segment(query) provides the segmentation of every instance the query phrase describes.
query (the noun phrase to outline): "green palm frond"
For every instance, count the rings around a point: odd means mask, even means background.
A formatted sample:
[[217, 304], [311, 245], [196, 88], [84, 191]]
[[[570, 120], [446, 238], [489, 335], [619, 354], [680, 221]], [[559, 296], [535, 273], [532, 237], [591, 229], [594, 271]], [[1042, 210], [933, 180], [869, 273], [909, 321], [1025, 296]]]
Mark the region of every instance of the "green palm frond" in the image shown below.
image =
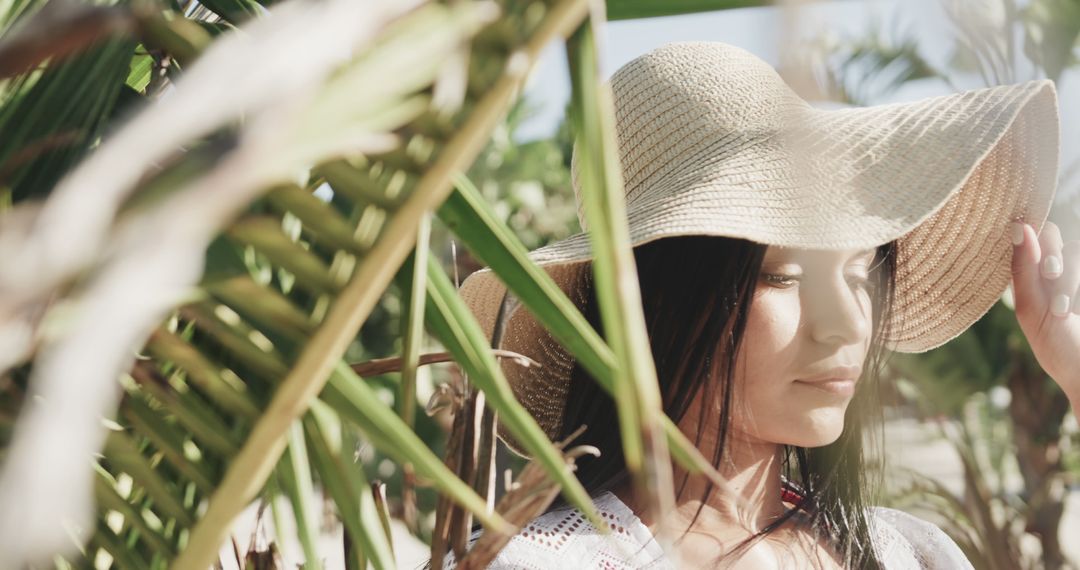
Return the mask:
[[1075, 49], [1080, 38], [1080, 3], [1068, 0], [1036, 0], [1029, 3], [1021, 9], [1020, 18], [1025, 29], [1024, 40], [1024, 52], [1034, 62], [1043, 69], [1047, 77], [1059, 81], [1063, 72], [1067, 69], [1080, 64], [1080, 60]]
[[[80, 567], [103, 557], [119, 568], [205, 568], [213, 564], [237, 514], [256, 500], [282, 494], [290, 500], [308, 567], [318, 567], [316, 489], [321, 487], [346, 529], [348, 568], [395, 566], [381, 484], [368, 478], [350, 446], [357, 434], [504, 538], [515, 531], [476, 490], [492, 486], [450, 469], [418, 434], [416, 379], [425, 325], [446, 347], [484, 397], [475, 401], [490, 434], [496, 415], [538, 460], [529, 477], [557, 487], [600, 528], [605, 528], [561, 449], [551, 443], [511, 394], [490, 346], [441, 265], [427, 251], [433, 211], [463, 237], [529, 305], [547, 312], [543, 320], [618, 399], [633, 468], [657, 497], [667, 492], [658, 468], [671, 455], [696, 472], [712, 468], [659, 410], [650, 364], [641, 358], [644, 332], [634, 312], [635, 292], [614, 287], [628, 274], [626, 236], [609, 220], [621, 218], [621, 189], [612, 175], [610, 122], [592, 124], [610, 102], [596, 91], [596, 59], [587, 0], [514, 2], [376, 3], [362, 8], [346, 0], [312, 4], [221, 0], [197, 3], [102, 2], [123, 25], [101, 29], [76, 50], [51, 46], [10, 71], [0, 87], [0, 252], [9, 263], [0, 274], [1, 309], [34, 332], [0, 363], [0, 448], [3, 454], [0, 548], [14, 565], [52, 563], [57, 551]], [[472, 191], [452, 191], [518, 96], [527, 71], [552, 39], [572, 37], [570, 44], [575, 70], [575, 127], [586, 155], [591, 224], [598, 228], [604, 318], [634, 317], [610, 327], [627, 333], [608, 346], [597, 335]], [[393, 407], [381, 400], [381, 379], [360, 377], [344, 356], [394, 279], [407, 294], [401, 381]], [[47, 458], [35, 455], [34, 422], [65, 406], [83, 412], [50, 425], [84, 434], [51, 451], [75, 465], [68, 475], [37, 469]], [[21, 488], [9, 483], [28, 473], [46, 473], [36, 487], [56, 489], [52, 502], [33, 503], [47, 529], [15, 520]], [[744, 6], [738, 2], [612, 4], [619, 18]], [[39, 1], [8, 4], [0, 28], [58, 24], [40, 18]], [[76, 354], [87, 359], [76, 390], [56, 381]], [[102, 10], [60, 12], [63, 25], [91, 26]], [[76, 522], [81, 550], [62, 548], [56, 540], [70, 541], [58, 521]], [[93, 490], [93, 517], [82, 518], [83, 499], [77, 479]], [[99, 451], [93, 471], [78, 469]]]
[[771, 5], [772, 2], [761, 0], [607, 0], [607, 19], [612, 20], [634, 19], [687, 14], [728, 9], [754, 7]]

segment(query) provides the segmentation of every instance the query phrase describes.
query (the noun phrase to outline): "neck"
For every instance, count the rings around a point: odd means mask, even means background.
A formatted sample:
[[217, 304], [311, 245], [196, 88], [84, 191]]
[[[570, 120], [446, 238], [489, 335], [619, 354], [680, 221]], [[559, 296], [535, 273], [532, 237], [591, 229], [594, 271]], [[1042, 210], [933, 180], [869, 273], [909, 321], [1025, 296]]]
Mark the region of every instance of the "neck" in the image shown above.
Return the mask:
[[[705, 492], [710, 482], [703, 476], [690, 474], [681, 493], [678, 488], [687, 472], [673, 464], [676, 498], [676, 510], [662, 522], [678, 535], [685, 531], [710, 528], [741, 528], [755, 533], [782, 515], [785, 510], [780, 487], [781, 461], [779, 445], [732, 436], [725, 452], [725, 458], [717, 469], [726, 484], [726, 490], [714, 486], [706, 498]], [[622, 501], [628, 505], [648, 528], [655, 533], [660, 519], [641, 507], [644, 503], [633, 497], [632, 484], [628, 482], [613, 491]]]

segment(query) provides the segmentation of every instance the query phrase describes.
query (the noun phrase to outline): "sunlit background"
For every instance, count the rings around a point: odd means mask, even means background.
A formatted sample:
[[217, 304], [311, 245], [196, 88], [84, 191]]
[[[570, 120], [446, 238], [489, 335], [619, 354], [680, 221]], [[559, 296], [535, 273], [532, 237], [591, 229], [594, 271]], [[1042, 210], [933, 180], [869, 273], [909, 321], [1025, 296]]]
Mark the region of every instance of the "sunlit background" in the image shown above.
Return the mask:
[[[418, 17], [406, 31], [416, 54], [365, 51], [411, 3], [373, 2], [362, 8], [340, 1], [321, 15], [297, 10], [231, 46], [222, 47], [231, 23], [267, 18], [260, 3], [248, 1], [130, 3], [147, 9], [138, 23], [153, 39], [132, 36], [127, 23], [94, 22], [127, 41], [115, 52], [94, 52], [49, 88], [34, 71], [0, 69], [0, 237], [0, 569], [16, 549], [42, 567], [41, 552], [57, 567], [165, 568], [203, 527], [199, 543], [225, 569], [256, 558], [264, 568], [359, 568], [353, 535], [386, 539], [399, 568], [418, 568], [431, 556], [439, 505], [434, 479], [404, 469], [399, 450], [407, 445], [363, 422], [372, 405], [392, 411], [433, 457], [444, 458], [462, 374], [444, 361], [408, 371], [361, 368], [374, 359], [454, 351], [410, 321], [406, 251], [377, 250], [387, 264], [362, 275], [381, 286], [375, 294], [347, 296], [383, 231], [421, 241], [454, 285], [481, 266], [441, 213], [431, 221], [414, 210], [398, 234], [389, 229], [406, 197], [428, 191], [437, 207], [447, 195], [418, 183], [428, 166], [426, 150], [402, 144], [429, 137], [445, 143], [493, 214], [530, 250], [579, 231], [569, 173], [571, 126], [565, 117], [572, 90], [563, 41], [551, 35], [520, 94], [495, 102], [504, 60], [463, 73], [469, 54], [450, 50], [493, 21], [494, 12], [464, 8]], [[887, 383], [888, 486], [879, 501], [936, 522], [968, 552], [977, 568], [1080, 569], [1080, 430], [1065, 398], [1033, 363], [1019, 335], [1008, 294], [981, 322], [939, 350], [895, 358]], [[714, 40], [741, 46], [775, 66], [818, 106], [874, 105], [1044, 77], [1057, 81], [1063, 123], [1060, 186], [1050, 217], [1067, 239], [1080, 239], [1080, 57], [1080, 3], [1075, 0], [850, 0], [807, 2], [608, 22], [599, 30], [601, 76], [667, 41]], [[312, 412], [275, 423], [266, 411], [286, 375], [299, 369], [330, 380]], [[489, 130], [431, 120], [417, 95], [431, 85], [444, 106], [466, 117], [477, 101], [509, 109]], [[99, 124], [76, 122], [100, 110], [93, 98], [68, 87], [101, 77], [94, 60], [127, 86]], [[538, 28], [521, 12], [500, 16], [509, 28], [486, 38], [488, 50], [520, 48]], [[491, 496], [504, 494], [503, 469], [519, 472], [524, 463], [498, 446]], [[370, 306], [370, 315], [334, 321], [333, 299]], [[0, 3], [4, 47], [20, 2]], [[303, 368], [299, 354], [331, 353], [328, 366]], [[120, 130], [121, 119], [154, 98], [163, 102]], [[251, 436], [258, 425], [281, 437], [285, 447]], [[470, 135], [483, 143], [474, 163], [460, 140]], [[84, 149], [99, 162], [76, 172], [76, 159]], [[353, 364], [355, 375], [331, 370], [333, 362]], [[82, 521], [57, 532], [59, 516]], [[349, 382], [363, 382], [371, 392], [348, 392]], [[78, 45], [78, 25], [60, 36]], [[146, 345], [133, 363], [129, 349]]]

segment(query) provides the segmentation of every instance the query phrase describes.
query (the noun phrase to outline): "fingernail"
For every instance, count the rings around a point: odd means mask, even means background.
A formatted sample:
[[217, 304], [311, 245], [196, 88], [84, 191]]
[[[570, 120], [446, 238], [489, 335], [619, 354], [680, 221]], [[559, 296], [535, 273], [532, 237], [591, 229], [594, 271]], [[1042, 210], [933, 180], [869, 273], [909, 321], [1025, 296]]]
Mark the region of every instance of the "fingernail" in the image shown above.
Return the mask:
[[1046, 277], [1055, 277], [1062, 272], [1062, 266], [1060, 258], [1056, 256], [1048, 256], [1043, 262], [1043, 272]]
[[1051, 305], [1051, 312], [1056, 316], [1064, 316], [1068, 313], [1070, 301], [1070, 297], [1065, 294], [1058, 294], [1053, 299]]
[[1024, 237], [1024, 233], [1023, 226], [1019, 223], [1013, 221], [1010, 225], [1011, 236], [1014, 246], [1018, 246], [1022, 244]]

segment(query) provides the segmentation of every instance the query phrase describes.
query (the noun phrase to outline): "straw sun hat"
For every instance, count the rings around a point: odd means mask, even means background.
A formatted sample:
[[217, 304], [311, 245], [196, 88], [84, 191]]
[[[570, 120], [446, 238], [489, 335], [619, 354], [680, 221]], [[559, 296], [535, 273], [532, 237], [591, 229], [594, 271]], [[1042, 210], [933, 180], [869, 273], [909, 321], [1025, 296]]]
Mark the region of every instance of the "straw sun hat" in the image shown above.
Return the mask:
[[[717, 42], [683, 42], [664, 45], [624, 65], [610, 79], [631, 241], [635, 246], [661, 238], [682, 235], [713, 235], [743, 238], [770, 245], [814, 249], [868, 248], [898, 239], [895, 316], [885, 327], [887, 345], [899, 352], [924, 352], [956, 337], [988, 311], [1009, 285], [1012, 248], [1008, 230], [1009, 221], [1025, 221], [1040, 230], [1047, 216], [1056, 185], [1059, 149], [1059, 121], [1055, 86], [1051, 80], [1037, 80], [888, 105], [827, 110], [814, 108], [797, 95], [767, 63], [743, 49]], [[501, 363], [514, 392], [550, 437], [558, 437], [574, 359], [535, 321], [528, 309], [520, 305], [509, 315], [500, 348], [529, 356], [542, 366], [526, 368], [504, 359]], [[530, 257], [547, 271], [580, 309], [586, 302], [580, 283], [591, 269], [589, 237], [583, 232], [530, 252]], [[468, 276], [459, 291], [490, 339], [505, 287], [488, 267]], [[587, 230], [581, 204], [575, 152], [572, 163], [580, 226]], [[500, 435], [517, 453], [526, 454], [500, 426]]]

